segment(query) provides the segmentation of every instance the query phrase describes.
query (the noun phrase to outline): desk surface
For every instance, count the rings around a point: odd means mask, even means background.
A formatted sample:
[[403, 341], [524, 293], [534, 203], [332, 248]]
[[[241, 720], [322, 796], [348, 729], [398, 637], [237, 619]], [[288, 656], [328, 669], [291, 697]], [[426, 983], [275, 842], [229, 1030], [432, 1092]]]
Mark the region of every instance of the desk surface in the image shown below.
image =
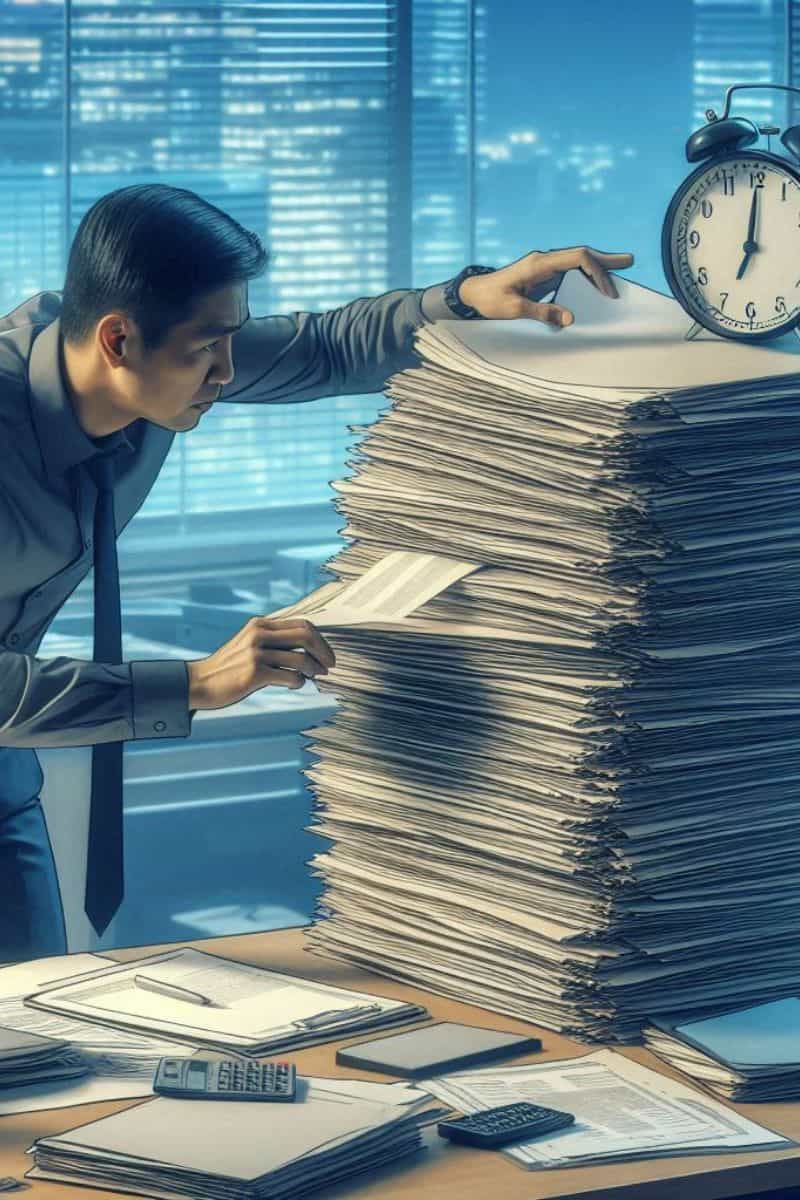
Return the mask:
[[[322, 1200], [438, 1200], [566, 1200], [567, 1196], [590, 1200], [714, 1200], [781, 1188], [800, 1187], [800, 1146], [775, 1152], [677, 1157], [630, 1163], [537, 1172], [525, 1171], [499, 1154], [446, 1143], [435, 1134], [435, 1126], [426, 1137], [430, 1149], [399, 1164], [320, 1192]], [[298, 929], [182, 943], [229, 957], [355, 989], [413, 1000], [425, 1005], [434, 1019], [455, 1021], [541, 1036], [543, 1052], [512, 1060], [516, 1063], [579, 1056], [596, 1049], [514, 1020], [367, 973], [351, 965], [307, 952], [303, 930]], [[37, 1137], [66, 1130], [143, 1101], [139, 1098], [1, 1117], [0, 1122], [0, 1177], [10, 1175], [21, 1179], [33, 1160], [24, 1152]], [[335, 1065], [335, 1048], [366, 1037], [362, 1035], [291, 1052], [300, 1074], [381, 1080], [393, 1078]], [[800, 1103], [733, 1106], [740, 1112], [800, 1142]], [[24, 1192], [11, 1192], [31, 1200], [71, 1200], [81, 1195], [102, 1200], [119, 1200], [121, 1193], [42, 1181], [27, 1181], [31, 1186]], [[623, 1047], [620, 1052], [645, 1065], [681, 1078], [650, 1054], [639, 1047]], [[155, 946], [113, 951], [110, 956], [122, 961], [161, 949]]]

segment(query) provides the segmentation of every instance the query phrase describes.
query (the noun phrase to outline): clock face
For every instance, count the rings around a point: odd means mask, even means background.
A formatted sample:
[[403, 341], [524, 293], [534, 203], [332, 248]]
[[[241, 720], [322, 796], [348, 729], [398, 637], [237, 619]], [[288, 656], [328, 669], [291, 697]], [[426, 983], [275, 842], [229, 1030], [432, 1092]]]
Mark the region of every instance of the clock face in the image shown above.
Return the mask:
[[781, 160], [742, 152], [711, 160], [688, 177], [675, 194], [665, 221], [662, 243], [665, 270], [677, 297], [696, 320], [710, 329], [730, 337], [755, 340], [776, 336], [793, 327], [800, 317], [800, 181]]

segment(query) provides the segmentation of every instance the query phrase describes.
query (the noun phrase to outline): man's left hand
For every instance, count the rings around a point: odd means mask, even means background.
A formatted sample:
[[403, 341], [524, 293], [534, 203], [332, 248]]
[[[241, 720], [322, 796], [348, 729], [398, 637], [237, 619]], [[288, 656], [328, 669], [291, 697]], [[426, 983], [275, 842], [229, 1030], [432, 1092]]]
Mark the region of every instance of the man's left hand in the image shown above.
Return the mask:
[[555, 303], [541, 303], [530, 298], [535, 288], [542, 295], [557, 287], [565, 271], [576, 268], [603, 294], [618, 299], [618, 292], [608, 272], [631, 266], [634, 260], [633, 254], [603, 252], [584, 246], [551, 250], [544, 252], [534, 251], [502, 268], [487, 274], [469, 276], [459, 287], [459, 297], [464, 303], [473, 307], [486, 319], [511, 319], [523, 317], [540, 321], [556, 330], [574, 323], [574, 314], [568, 309]]

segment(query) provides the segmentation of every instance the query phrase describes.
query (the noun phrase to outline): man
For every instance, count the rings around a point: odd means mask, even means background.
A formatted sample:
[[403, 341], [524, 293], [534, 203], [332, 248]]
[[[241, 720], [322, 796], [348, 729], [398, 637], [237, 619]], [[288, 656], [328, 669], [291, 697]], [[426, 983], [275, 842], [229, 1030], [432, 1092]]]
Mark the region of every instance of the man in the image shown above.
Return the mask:
[[[255, 617], [214, 654], [194, 661], [121, 662], [115, 538], [145, 501], [177, 432], [192, 430], [215, 400], [272, 403], [381, 390], [389, 375], [416, 362], [411, 342], [416, 326], [441, 318], [531, 318], [559, 330], [574, 319], [561, 305], [539, 302], [571, 268], [580, 269], [605, 296], [617, 295], [608, 271], [630, 266], [634, 257], [577, 247], [530, 254], [499, 270], [471, 266], [447, 284], [362, 299], [328, 313], [249, 317], [247, 281], [263, 273], [268, 258], [257, 236], [190, 191], [152, 184], [125, 187], [100, 198], [84, 216], [72, 243], [63, 293], [42, 291], [0, 321], [0, 547], [0, 963], [66, 952], [63, 916], [50, 847], [38, 797], [43, 780], [34, 747], [93, 746], [87, 909], [98, 932], [105, 928], [122, 896], [121, 775], [122, 743], [129, 739], [189, 736], [195, 710], [223, 708], [268, 685], [297, 686], [335, 665], [331, 648], [309, 621]], [[35, 653], [55, 613], [93, 565], [95, 569], [95, 660], [37, 659]]]

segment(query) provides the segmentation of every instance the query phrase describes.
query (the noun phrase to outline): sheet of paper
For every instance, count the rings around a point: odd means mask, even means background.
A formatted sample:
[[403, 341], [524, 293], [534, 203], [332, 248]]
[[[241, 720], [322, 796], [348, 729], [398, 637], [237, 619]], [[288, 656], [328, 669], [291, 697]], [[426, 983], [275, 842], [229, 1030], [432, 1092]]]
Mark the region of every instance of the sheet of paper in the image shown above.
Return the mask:
[[574, 312], [575, 323], [554, 335], [537, 321], [438, 322], [419, 331], [417, 340], [436, 361], [434, 342], [458, 341], [457, 369], [463, 373], [498, 377], [491, 364], [503, 363], [503, 379], [516, 373], [562, 384], [616, 389], [633, 388], [649, 390], [698, 387], [800, 373], [800, 340], [793, 334], [756, 345], [747, 345], [706, 333], [688, 341], [684, 338], [693, 322], [672, 296], [664, 294], [613, 273], [619, 299], [605, 297], [575, 269], [566, 273], [554, 299]]
[[152, 1080], [155, 1070], [150, 1070], [146, 1076], [135, 1074], [108, 1076], [91, 1075], [73, 1080], [68, 1079], [4, 1090], [0, 1094], [0, 1116], [51, 1109], [72, 1107], [78, 1105], [153, 1095]]
[[465, 1113], [524, 1099], [575, 1113], [577, 1123], [549, 1137], [505, 1149], [504, 1153], [528, 1168], [558, 1167], [574, 1163], [668, 1154], [697, 1153], [788, 1146], [791, 1140], [741, 1116], [713, 1099], [606, 1049], [577, 1059], [528, 1066], [467, 1071], [425, 1079], [420, 1086]]
[[[322, 607], [305, 607], [304, 611], [317, 627], [324, 629], [344, 625], [358, 625], [370, 622], [399, 620], [458, 580], [479, 568], [479, 563], [465, 562], [431, 554], [397, 551], [385, 556]], [[290, 616], [293, 609], [284, 609], [273, 615]]]
[[73, 955], [52, 956], [0, 967], [0, 998], [19, 996], [27, 994], [44, 987], [60, 979], [71, 978], [110, 964], [115, 961], [105, 956], [88, 953], [78, 953]]

